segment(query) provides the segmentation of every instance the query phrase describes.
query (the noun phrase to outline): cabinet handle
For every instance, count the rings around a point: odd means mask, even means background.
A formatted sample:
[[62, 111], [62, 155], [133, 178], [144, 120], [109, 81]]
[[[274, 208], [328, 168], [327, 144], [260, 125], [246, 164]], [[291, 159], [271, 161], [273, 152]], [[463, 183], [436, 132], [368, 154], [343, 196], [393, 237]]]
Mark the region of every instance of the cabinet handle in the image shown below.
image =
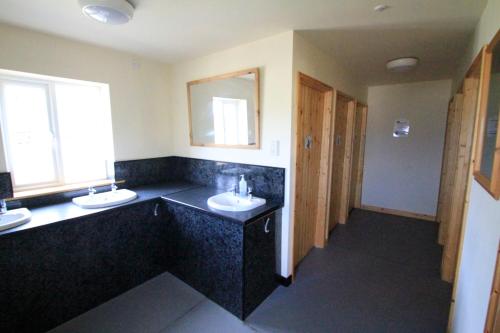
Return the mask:
[[159, 215], [158, 212], [159, 204], [157, 203], [154, 208], [154, 216], [158, 216]]
[[264, 228], [265, 233], [269, 233], [270, 231], [268, 227], [269, 227], [269, 223], [271, 219], [269, 218], [267, 218]]

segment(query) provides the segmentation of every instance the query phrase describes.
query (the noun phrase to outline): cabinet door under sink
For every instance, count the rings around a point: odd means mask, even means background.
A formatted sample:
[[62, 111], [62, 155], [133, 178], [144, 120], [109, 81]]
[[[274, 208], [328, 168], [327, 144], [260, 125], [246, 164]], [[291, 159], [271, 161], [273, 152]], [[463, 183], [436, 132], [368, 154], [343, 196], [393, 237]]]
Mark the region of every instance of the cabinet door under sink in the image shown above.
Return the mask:
[[275, 226], [276, 218], [274, 213], [264, 217], [245, 227], [244, 241], [245, 245], [245, 279], [244, 302], [244, 317], [248, 315], [275, 289], [277, 285], [275, 273], [276, 264], [275, 245], [275, 234], [276, 236]]

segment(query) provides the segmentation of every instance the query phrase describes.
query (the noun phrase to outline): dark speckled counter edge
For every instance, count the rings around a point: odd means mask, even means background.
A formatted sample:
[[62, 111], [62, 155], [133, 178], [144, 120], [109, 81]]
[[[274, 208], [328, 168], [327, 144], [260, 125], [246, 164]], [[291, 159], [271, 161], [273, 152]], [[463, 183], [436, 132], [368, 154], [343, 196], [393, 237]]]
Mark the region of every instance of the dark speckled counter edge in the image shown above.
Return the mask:
[[200, 192], [196, 191], [192, 193], [199, 193], [198, 201], [206, 202], [210, 193], [216, 193], [221, 191], [214, 188], [186, 182], [169, 182], [165, 183], [131, 188], [138, 194], [138, 198], [129, 202], [115, 206], [96, 209], [84, 209], [74, 205], [71, 201], [62, 203], [49, 205], [30, 209], [33, 218], [29, 222], [13, 228], [0, 231], [0, 237], [16, 234], [22, 232], [27, 232], [32, 229], [49, 226], [53, 224], [77, 219], [90, 216], [98, 216], [110, 210], [117, 209], [148, 201], [157, 200], [161, 199], [178, 204], [191, 207], [203, 212], [235, 222], [246, 225], [269, 213], [282, 207], [279, 203], [271, 202], [267, 203], [263, 208], [251, 210], [255, 213], [246, 214], [238, 216], [238, 213], [210, 210], [198, 204], [194, 204], [187, 200], [178, 200], [173, 195], [182, 192], [198, 189], [204, 189]]
[[74, 205], [71, 201], [43, 206], [30, 209], [32, 216], [30, 221], [17, 227], [0, 231], [0, 237], [28, 231], [35, 228], [44, 227], [57, 223], [73, 220], [84, 217], [93, 216], [97, 216], [111, 210], [114, 210], [153, 200], [159, 200], [162, 195], [179, 192], [197, 187], [200, 187], [200, 185], [184, 182], [168, 182], [166, 183], [131, 188], [138, 194], [138, 198], [129, 202], [114, 206], [95, 209], [85, 209]]
[[190, 204], [172, 199], [167, 196], [163, 196], [160, 198], [168, 202], [176, 204], [193, 208], [204, 213], [210, 214], [210, 215], [228, 220], [239, 224], [248, 225], [256, 221], [262, 217], [267, 215], [277, 210], [282, 208], [280, 204], [276, 203], [272, 203], [266, 204], [265, 209], [260, 211], [249, 218], [245, 219], [240, 219], [233, 217], [227, 216], [222, 213], [215, 210], [208, 210], [192, 204]]
[[214, 195], [225, 192], [225, 191], [210, 186], [206, 186], [189, 189], [185, 191], [167, 194], [160, 197], [165, 201], [193, 208], [204, 213], [231, 221], [240, 224], [247, 225], [272, 212], [282, 208], [281, 204], [272, 200], [268, 200], [265, 205], [253, 209], [248, 211], [237, 212], [220, 210], [214, 209], [208, 206], [207, 201], [208, 198]]

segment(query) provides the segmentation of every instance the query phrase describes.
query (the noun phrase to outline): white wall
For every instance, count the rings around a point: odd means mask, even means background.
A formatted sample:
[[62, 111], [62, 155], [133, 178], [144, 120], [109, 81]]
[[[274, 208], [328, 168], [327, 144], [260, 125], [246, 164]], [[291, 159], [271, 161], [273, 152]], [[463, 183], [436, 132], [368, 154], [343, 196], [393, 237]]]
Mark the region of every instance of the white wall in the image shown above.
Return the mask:
[[[294, 113], [293, 117], [292, 136], [291, 144], [292, 148], [290, 165], [292, 178], [290, 189], [291, 207], [294, 207], [295, 187], [294, 177], [295, 173], [296, 157], [294, 148], [296, 144], [295, 135], [297, 128], [296, 100], [297, 90], [297, 76], [299, 72], [303, 73], [347, 94], [356, 98], [360, 101], [366, 103], [367, 93], [367, 87], [352, 79], [349, 73], [348, 69], [344, 68], [337, 64], [334, 58], [321, 50], [298, 33], [294, 33], [293, 44], [293, 109]], [[292, 247], [293, 242], [293, 231], [290, 226], [290, 233], [289, 246]], [[289, 259], [289, 266], [294, 267], [291, 256]], [[293, 219], [293, 209], [290, 214]]]
[[352, 79], [348, 69], [341, 66], [337, 63], [333, 57], [325, 53], [303, 37], [301, 34], [294, 33], [293, 62], [294, 82], [295, 82], [297, 72], [299, 71], [335, 88], [365, 103], [367, 98], [367, 87], [359, 82]]
[[[207, 56], [178, 63], [172, 65], [171, 76], [171, 84], [172, 136], [175, 155], [189, 157], [215, 160], [281, 167], [286, 169], [285, 193], [285, 203], [282, 214], [282, 229], [281, 274], [287, 277], [290, 273], [288, 262], [289, 252], [288, 241], [290, 202], [289, 192], [290, 186], [290, 166], [292, 107], [292, 57], [293, 33], [292, 31], [215, 53]], [[260, 102], [261, 150], [199, 147], [190, 146], [189, 135], [188, 113], [186, 83], [190, 81], [234, 71], [246, 69], [258, 67], [260, 71]], [[271, 142], [277, 139], [280, 143], [280, 153], [278, 157], [271, 154]]]
[[464, 237], [459, 276], [456, 288], [455, 314], [453, 322], [453, 331], [458, 333], [481, 332], [484, 327], [488, 305], [500, 234], [500, 203], [492, 198], [477, 182], [473, 181], [471, 192], [471, 200]]
[[[129, 54], [24, 29], [0, 24], [0, 68], [5, 69], [53, 76], [106, 83], [110, 85], [110, 91], [115, 159], [120, 160], [164, 156], [170, 154], [172, 146], [169, 135], [168, 84], [168, 65]], [[5, 172], [6, 168], [2, 146], [0, 145], [0, 170]]]
[[[368, 103], [369, 107], [366, 138], [364, 175], [362, 197], [362, 204], [434, 216], [436, 212], [439, 188], [443, 146], [449, 95], [452, 80], [441, 80], [403, 84], [368, 87]], [[399, 118], [404, 118], [410, 120], [410, 135], [405, 138], [394, 138], [392, 134], [394, 121]]]
[[[123, 160], [172, 155], [281, 167], [286, 168], [285, 193], [285, 204], [282, 214], [282, 232], [281, 274], [287, 276], [292, 272], [290, 224], [291, 202], [291, 180], [293, 160], [293, 123], [295, 75], [299, 70], [366, 102], [366, 88], [350, 78], [348, 71], [337, 65], [332, 57], [324, 53], [301, 36], [291, 31], [202, 57], [168, 65], [129, 54], [16, 27], [0, 24], [0, 69], [5, 69], [75, 79], [107, 83], [110, 88], [115, 156], [116, 160]], [[260, 71], [261, 150], [191, 147], [189, 141], [186, 82], [193, 80], [257, 66]], [[279, 155], [270, 154], [272, 141], [279, 141]], [[0, 146], [0, 171], [7, 170]]]
[[[172, 100], [174, 151], [176, 155], [190, 157], [282, 167], [286, 169], [285, 196], [285, 204], [282, 215], [282, 226], [281, 275], [286, 276], [291, 274], [293, 268], [291, 259], [292, 233], [290, 219], [292, 211], [293, 184], [292, 179], [294, 162], [293, 97], [295, 93], [295, 77], [298, 70], [354, 96], [358, 96], [361, 100], [366, 101], [366, 87], [351, 80], [346, 70], [337, 65], [332, 57], [324, 53], [297, 34], [292, 31], [202, 57], [174, 64], [171, 73]], [[197, 147], [189, 146], [186, 86], [186, 82], [193, 80], [252, 67], [259, 67], [261, 83], [261, 150], [250, 150]], [[280, 141], [280, 156], [271, 156], [271, 143], [276, 140]]]
[[[473, 179], [467, 218], [463, 232], [463, 244], [458, 269], [458, 277], [455, 283], [455, 313], [451, 324], [452, 332], [462, 333], [483, 332], [494, 270], [496, 256], [500, 237], [500, 201], [495, 200]], [[490, 41], [500, 27], [499, 15], [500, 11], [500, 0], [489, 0], [472, 37], [469, 48], [464, 57], [462, 66], [457, 72], [454, 86], [458, 87], [475, 54], [477, 54], [482, 46]]]
[[457, 90], [472, 62], [479, 53], [482, 47], [488, 43], [493, 37], [498, 29], [500, 24], [499, 20], [500, 4], [499, 0], [488, 0], [487, 4], [477, 25], [472, 35], [468, 46], [464, 53], [464, 55], [461, 60], [458, 68], [455, 74], [452, 89], [453, 93]]

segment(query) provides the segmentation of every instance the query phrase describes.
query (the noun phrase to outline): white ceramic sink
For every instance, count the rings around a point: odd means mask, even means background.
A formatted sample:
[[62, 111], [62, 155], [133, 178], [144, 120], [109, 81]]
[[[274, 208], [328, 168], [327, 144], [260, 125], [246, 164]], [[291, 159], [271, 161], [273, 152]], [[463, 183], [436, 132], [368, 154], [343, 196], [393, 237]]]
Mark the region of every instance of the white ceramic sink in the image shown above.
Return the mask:
[[10, 210], [5, 213], [0, 215], [0, 230], [9, 229], [30, 221], [31, 217], [31, 213], [27, 208], [23, 208], [16, 209]]
[[131, 190], [125, 189], [120, 189], [120, 190], [105, 192], [97, 194], [84, 196], [73, 198], [73, 203], [83, 208], [101, 208], [113, 206], [128, 202], [137, 198], [137, 194]]
[[227, 211], [247, 211], [256, 208], [265, 204], [266, 200], [261, 198], [253, 197], [251, 199], [248, 197], [241, 197], [236, 195], [232, 192], [226, 192], [210, 197], [207, 201], [208, 206], [215, 209]]

